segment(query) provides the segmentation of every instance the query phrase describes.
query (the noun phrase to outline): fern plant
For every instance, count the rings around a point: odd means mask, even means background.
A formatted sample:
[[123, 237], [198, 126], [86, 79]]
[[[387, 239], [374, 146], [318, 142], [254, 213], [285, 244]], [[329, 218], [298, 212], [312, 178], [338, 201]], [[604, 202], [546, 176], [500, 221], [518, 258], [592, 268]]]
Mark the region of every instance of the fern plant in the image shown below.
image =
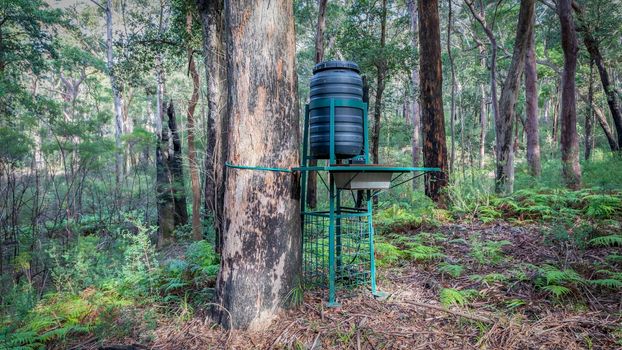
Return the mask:
[[618, 196], [603, 194], [589, 194], [591, 195], [584, 196], [583, 199], [588, 204], [585, 207], [585, 214], [590, 217], [597, 218], [606, 218], [612, 216], [613, 214], [622, 210], [622, 198]]
[[603, 275], [607, 276], [606, 278], [589, 280], [588, 282], [593, 285], [607, 288], [612, 289], [618, 290], [622, 289], [622, 272], [615, 272], [607, 270], [598, 270], [597, 273]]
[[614, 235], [609, 235], [597, 237], [590, 240], [588, 243], [593, 246], [601, 246], [605, 247], [622, 246], [622, 235], [618, 234], [612, 234]]
[[438, 271], [442, 274], [446, 274], [452, 277], [456, 278], [460, 277], [462, 273], [464, 270], [464, 266], [457, 264], [452, 264], [445, 262], [441, 262], [438, 267]]
[[567, 269], [561, 270], [554, 266], [550, 265], [544, 265], [538, 269], [540, 275], [536, 280], [536, 286], [552, 295], [557, 299], [567, 295], [571, 292], [571, 287], [585, 283], [584, 278], [580, 276], [577, 272], [571, 269]]
[[479, 294], [476, 290], [471, 289], [459, 290], [452, 288], [443, 288], [440, 293], [440, 301], [443, 306], [448, 307], [454, 305], [463, 307], [467, 305], [475, 296]]
[[512, 243], [506, 240], [498, 241], [485, 241], [483, 242], [476, 239], [471, 240], [471, 251], [470, 255], [481, 265], [487, 264], [495, 265], [499, 263], [503, 260], [504, 256], [502, 249], [503, 247], [511, 244]]

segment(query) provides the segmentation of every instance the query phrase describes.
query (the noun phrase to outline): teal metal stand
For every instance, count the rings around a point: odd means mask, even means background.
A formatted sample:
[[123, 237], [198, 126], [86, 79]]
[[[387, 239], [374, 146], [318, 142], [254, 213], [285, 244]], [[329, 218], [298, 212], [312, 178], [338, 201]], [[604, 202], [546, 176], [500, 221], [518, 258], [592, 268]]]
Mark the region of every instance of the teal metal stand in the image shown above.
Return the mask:
[[[289, 170], [301, 172], [301, 221], [303, 237], [303, 270], [305, 286], [318, 286], [328, 290], [327, 306], [336, 307], [340, 305], [337, 300], [337, 293], [363, 285], [370, 287], [373, 295], [380, 298], [387, 294], [378, 291], [376, 283], [376, 269], [374, 251], [374, 231], [372, 219], [372, 199], [380, 191], [367, 189], [363, 198], [367, 202], [359, 207], [353, 190], [336, 183], [337, 175], [351, 174], [355, 177], [367, 173], [401, 173], [396, 179], [405, 173], [417, 171], [440, 171], [435, 168], [419, 168], [370, 166], [367, 115], [367, 104], [357, 100], [337, 99], [317, 99], [305, 106], [303, 133], [303, 143], [300, 167]], [[337, 159], [335, 152], [335, 110], [339, 107], [357, 108], [363, 112], [363, 148], [360, 154], [350, 159]], [[309, 166], [309, 162], [315, 158], [310, 154], [309, 139], [311, 110], [328, 107], [330, 115], [329, 124], [330, 142], [328, 159], [322, 159], [326, 165]], [[306, 204], [308, 172], [315, 170], [324, 187], [317, 188], [318, 208], [310, 211]], [[364, 164], [352, 164], [354, 159], [364, 159]], [[348, 190], [352, 195], [352, 199], [347, 196]]]

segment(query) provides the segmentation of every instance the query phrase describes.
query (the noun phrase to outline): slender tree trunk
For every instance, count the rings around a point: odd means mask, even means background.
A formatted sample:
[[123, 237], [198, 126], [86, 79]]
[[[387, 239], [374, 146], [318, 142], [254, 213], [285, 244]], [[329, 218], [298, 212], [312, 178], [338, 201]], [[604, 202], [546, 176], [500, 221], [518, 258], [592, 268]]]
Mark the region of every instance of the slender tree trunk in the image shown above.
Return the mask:
[[[537, 78], [535, 47], [535, 23], [533, 23], [529, 35], [525, 63], [525, 88], [526, 110], [526, 117], [525, 130], [527, 138], [527, 160], [529, 167], [530, 174], [535, 177], [540, 177], [541, 173], [541, 169], [538, 120], [538, 101]], [[532, 20], [535, 22], [535, 15]]]
[[158, 224], [159, 228], [158, 243], [160, 247], [169, 243], [173, 240], [173, 233], [175, 225], [175, 211], [174, 200], [171, 189], [172, 187], [172, 178], [169, 167], [169, 163], [170, 155], [168, 130], [163, 130], [164, 104], [160, 96], [158, 104], [161, 103], [157, 118], [160, 118], [159, 125], [156, 130], [157, 137], [156, 156], [156, 191], [158, 215]]
[[[372, 163], [379, 164], [379, 145], [381, 122], [382, 100], [386, 82], [385, 81], [387, 70], [387, 60], [383, 57], [377, 57], [377, 61], [375, 64], [377, 72], [377, 85], [374, 106], [374, 120], [371, 137], [372, 149]], [[387, 11], [387, 0], [382, 0], [381, 21], [380, 46], [381, 51], [385, 49], [386, 37]], [[377, 195], [374, 199], [374, 202], [377, 203]]]
[[215, 248], [218, 253], [222, 243], [224, 196], [224, 189], [226, 177], [225, 163], [228, 151], [229, 117], [227, 106], [227, 80], [225, 54], [224, 0], [196, 0], [200, 12], [204, 35], [203, 48], [205, 60], [207, 88], [208, 110], [207, 145], [205, 163], [205, 212], [212, 218], [215, 230]]
[[[421, 151], [421, 136], [420, 123], [421, 117], [419, 101], [419, 85], [420, 81], [418, 64], [414, 64], [412, 67], [411, 76], [411, 81], [413, 89], [413, 93], [411, 105], [411, 114], [413, 130], [411, 143], [412, 151], [412, 161], [413, 167], [420, 167]], [[412, 34], [412, 45], [413, 49], [419, 52], [418, 37], [418, 9], [415, 0], [408, 0], [408, 9], [411, 19], [410, 23]], [[413, 189], [417, 189], [419, 180], [415, 178], [413, 181]]]
[[535, 10], [535, 0], [522, 0], [521, 2], [515, 41], [512, 60], [502, 89], [499, 104], [499, 119], [495, 122], [497, 136], [496, 149], [497, 162], [496, 167], [496, 191], [499, 193], [511, 193], [513, 190], [514, 174], [514, 165], [513, 128], [516, 118], [516, 105], [521, 77], [525, 62], [525, 56], [527, 49], [529, 36], [529, 32], [533, 30], [533, 18]]
[[619, 146], [622, 146], [622, 110], [616, 94], [615, 87], [612, 83], [604, 63], [597, 40], [596, 40], [585, 22], [583, 9], [576, 1], [572, 1], [572, 6], [577, 16], [578, 28], [576, 29], [582, 33], [584, 43], [590, 55], [591, 59], [597, 67], [602, 85], [617, 133], [617, 142]]
[[117, 188], [117, 194], [120, 186], [123, 169], [123, 153], [121, 140], [123, 129], [123, 124], [122, 101], [117, 80], [116, 79], [114, 69], [113, 42], [113, 29], [112, 6], [112, 0], [107, 0], [105, 9], [106, 19], [106, 38], [107, 60], [107, 67], [113, 95], [115, 118], [115, 176]]
[[451, 79], [451, 93], [450, 116], [450, 123], [451, 143], [449, 167], [450, 174], [453, 176], [455, 161], [455, 148], [456, 138], [455, 134], [456, 106], [455, 100], [456, 84], [455, 71], [453, 59], [451, 51], [451, 37], [452, 15], [452, 0], [448, 0], [448, 10], [447, 33], [447, 40], [446, 44], [448, 57], [450, 65]]
[[561, 41], [564, 54], [564, 68], [562, 74], [561, 128], [562, 176], [567, 186], [572, 189], [578, 189], [581, 185], [581, 172], [579, 164], [578, 137], [576, 127], [576, 119], [575, 80], [578, 48], [576, 34], [572, 17], [571, 0], [558, 0], [558, 14], [560, 19], [561, 29]]
[[587, 111], [585, 119], [585, 160], [590, 160], [593, 148], [594, 148], [593, 128], [594, 122], [594, 112], [592, 107], [593, 103], [593, 61], [590, 61], [590, 70], [588, 84], [588, 98]]
[[[188, 104], [187, 116], [188, 126], [187, 136], [188, 140], [188, 154], [189, 168], [191, 180], [192, 200], [192, 235], [195, 240], [202, 240], [202, 231], [200, 207], [201, 207], [201, 187], [199, 179], [199, 165], [197, 159], [197, 154], [195, 146], [195, 110], [198, 102], [200, 85], [199, 82], [199, 75], [194, 60], [192, 47], [191, 49], [190, 44], [187, 49], [189, 72], [193, 82], [193, 89], [191, 97]], [[193, 21], [191, 12], [187, 13], [186, 31], [190, 35]]]
[[[479, 157], [478, 162], [479, 169], [483, 169], [485, 164], [485, 157], [486, 139], [488, 119], [487, 116], [488, 113], [487, 108], [486, 97], [487, 99], [485, 84], [481, 83], [480, 86], [480, 116], [479, 120], [480, 124], [479, 145]], [[484, 68], [486, 68], [486, 63], [485, 50], [484, 46], [478, 43], [479, 51], [481, 57], [480, 61], [480, 65]]]
[[171, 189], [174, 201], [175, 211], [174, 222], [175, 220], [175, 226], [184, 225], [187, 223], [188, 219], [184, 181], [181, 142], [177, 125], [176, 116], [173, 102], [169, 100], [169, 104], [167, 109], [168, 121], [168, 125], [172, 141], [172, 153], [169, 157], [169, 167], [171, 175], [172, 185]]
[[[315, 47], [315, 63], [318, 64], [324, 60], [324, 42], [325, 20], [325, 15], [327, 3], [327, 0], [319, 0], [318, 19], [316, 28]], [[309, 208], [316, 208], [317, 202], [317, 172], [313, 171], [308, 173], [307, 184], [307, 196], [306, 200]], [[310, 166], [316, 166], [318, 161], [314, 159], [310, 161]]]
[[617, 152], [619, 149], [615, 136], [608, 123], [605, 114], [602, 109], [595, 105], [592, 100], [590, 104], [589, 98], [579, 92], [578, 95], [581, 100], [586, 104], [590, 105], [595, 117], [602, 129], [607, 139], [609, 145], [612, 152]]
[[[232, 328], [262, 329], [269, 325], [278, 310], [289, 303], [288, 296], [300, 281], [301, 251], [299, 179], [297, 174], [278, 172], [228, 169], [226, 184], [223, 238], [221, 268], [217, 284], [217, 295], [221, 306], [229, 312], [221, 312], [221, 323]], [[274, 0], [268, 1], [231, 1], [226, 5], [228, 100], [232, 131], [229, 135], [229, 161], [242, 165], [289, 168], [299, 165], [299, 123], [295, 61], [295, 39], [293, 6], [290, 0]]]
[[426, 173], [425, 177], [426, 195], [441, 205], [445, 206], [445, 196], [442, 190], [448, 184], [447, 163], [447, 153], [442, 96], [442, 76], [441, 57], [440, 24], [437, 0], [418, 0], [420, 26], [419, 31], [420, 55], [421, 120], [423, 127], [423, 159], [425, 167], [440, 167], [441, 172]]
[[[484, 12], [484, 8], [480, 8], [480, 12], [477, 12], [473, 4], [473, 0], [464, 0], [475, 19], [479, 22], [489, 41], [491, 53], [490, 66], [490, 91], [492, 111], [494, 121], [496, 125], [500, 119], [499, 110], [499, 102], [497, 96], [497, 76], [496, 72], [497, 42], [491, 27], [488, 24], [485, 19]], [[495, 155], [499, 155], [499, 150], [495, 148]], [[499, 139], [499, 134], [496, 132], [496, 138]]]

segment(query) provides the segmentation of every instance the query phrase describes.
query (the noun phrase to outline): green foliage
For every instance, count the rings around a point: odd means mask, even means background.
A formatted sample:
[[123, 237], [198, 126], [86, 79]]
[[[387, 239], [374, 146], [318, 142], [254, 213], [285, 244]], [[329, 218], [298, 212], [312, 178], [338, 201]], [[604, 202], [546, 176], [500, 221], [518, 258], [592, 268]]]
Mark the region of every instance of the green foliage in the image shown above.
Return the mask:
[[397, 264], [400, 260], [403, 255], [402, 251], [397, 247], [390, 243], [380, 241], [376, 241], [374, 247], [375, 257], [377, 266], [388, 266]]
[[481, 265], [488, 264], [492, 265], [496, 265], [500, 263], [504, 259], [504, 255], [502, 249], [504, 246], [512, 244], [508, 240], [494, 241], [487, 240], [485, 241], [481, 241], [477, 238], [471, 238], [471, 250], [470, 255]]
[[622, 235], [616, 234], [612, 235], [610, 235], [597, 237], [590, 240], [589, 244], [593, 246], [602, 246], [609, 247], [618, 246], [622, 246]]
[[460, 290], [455, 289], [451, 288], [443, 288], [440, 293], [440, 300], [442, 305], [446, 307], [450, 306], [455, 305], [463, 307], [467, 305], [478, 293], [477, 291], [472, 289]]
[[535, 282], [536, 286], [542, 290], [547, 292], [557, 299], [567, 295], [571, 292], [571, 288], [576, 288], [577, 285], [586, 283], [585, 282], [584, 278], [579, 275], [576, 271], [569, 269], [560, 270], [556, 267], [551, 265], [544, 265], [538, 268], [538, 275]]
[[438, 266], [437, 270], [442, 274], [446, 274], [456, 278], [460, 277], [464, 270], [464, 266], [456, 264], [452, 264], [445, 262], [441, 262]]
[[618, 195], [596, 194], [590, 194], [583, 197], [583, 200], [587, 203], [585, 207], [585, 213], [588, 217], [599, 218], [606, 218], [610, 217], [616, 213], [622, 211], [622, 196]]

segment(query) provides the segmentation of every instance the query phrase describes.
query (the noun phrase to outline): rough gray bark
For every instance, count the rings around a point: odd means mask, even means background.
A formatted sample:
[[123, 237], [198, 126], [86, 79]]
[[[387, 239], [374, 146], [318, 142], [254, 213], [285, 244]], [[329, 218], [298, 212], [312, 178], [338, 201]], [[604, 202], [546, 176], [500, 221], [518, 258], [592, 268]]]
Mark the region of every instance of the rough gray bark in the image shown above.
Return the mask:
[[[413, 95], [411, 105], [411, 114], [413, 130], [411, 143], [412, 151], [412, 163], [414, 167], [420, 166], [421, 152], [421, 136], [420, 122], [421, 118], [419, 100], [419, 68], [418, 64], [414, 64], [411, 73], [411, 81], [413, 89]], [[412, 33], [412, 48], [418, 52], [419, 52], [418, 39], [418, 11], [416, 2], [413, 0], [408, 0], [408, 9], [410, 17], [410, 25]], [[415, 178], [413, 181], [413, 189], [417, 189], [419, 180]]]
[[[315, 63], [321, 63], [324, 59], [324, 41], [325, 19], [325, 15], [327, 3], [327, 0], [319, 0], [318, 9], [318, 19], [316, 28], [315, 47]], [[315, 208], [317, 204], [317, 172], [313, 171], [308, 173], [307, 184], [307, 196], [306, 200], [309, 208]], [[309, 162], [309, 166], [316, 166], [318, 161], [314, 159]]]
[[[288, 303], [287, 296], [300, 283], [301, 251], [299, 180], [296, 174], [281, 172], [227, 169], [221, 267], [217, 285], [217, 294], [221, 307], [229, 311], [220, 313], [220, 322], [227, 327], [247, 329], [261, 329], [269, 325], [278, 310]], [[295, 33], [292, 1], [286, 0], [229, 1], [225, 8], [227, 48], [228, 108], [230, 115], [230, 124], [228, 161], [239, 165], [289, 168], [299, 165], [299, 119], [297, 105], [297, 81], [295, 65]]]
[[575, 28], [572, 16], [571, 0], [559, 0], [557, 5], [561, 28], [561, 42], [564, 55], [564, 67], [562, 73], [561, 123], [561, 135], [560, 139], [562, 160], [562, 176], [566, 186], [572, 189], [578, 189], [581, 185], [581, 172], [579, 164], [579, 154], [578, 137], [576, 127], [576, 114], [575, 81], [578, 47]]
[[206, 214], [212, 218], [216, 235], [215, 240], [215, 250], [220, 253], [221, 240], [224, 222], [223, 221], [224, 190], [225, 178], [225, 160], [228, 148], [228, 135], [229, 119], [227, 107], [227, 83], [225, 53], [224, 4], [223, 0], [197, 0], [197, 4], [200, 14], [204, 34], [203, 47], [206, 70], [208, 113], [207, 145], [205, 163], [205, 186], [204, 190]]
[[535, 10], [535, 0], [522, 0], [521, 2], [513, 54], [512, 59], [501, 93], [499, 104], [499, 117], [495, 122], [497, 139], [496, 142], [496, 191], [499, 193], [510, 193], [513, 191], [514, 176], [514, 164], [513, 129], [516, 118], [516, 105], [521, 77], [524, 66], [526, 49], [528, 45], [529, 33], [532, 29], [534, 23], [533, 18]]
[[419, 18], [420, 22], [419, 32], [420, 56], [421, 120], [423, 127], [423, 159], [425, 167], [439, 167], [442, 172], [427, 173], [425, 177], [426, 195], [441, 205], [445, 206], [445, 197], [442, 190], [448, 184], [447, 163], [447, 150], [445, 132], [445, 122], [442, 98], [442, 76], [440, 30], [440, 24], [437, 0], [418, 0]]
[[[535, 177], [540, 177], [541, 173], [541, 161], [538, 126], [538, 101], [537, 78], [535, 46], [535, 24], [533, 24], [529, 34], [525, 63], [525, 88], [526, 110], [526, 116], [525, 131], [527, 138], [527, 158], [530, 174]], [[535, 15], [533, 19], [535, 23]]]

